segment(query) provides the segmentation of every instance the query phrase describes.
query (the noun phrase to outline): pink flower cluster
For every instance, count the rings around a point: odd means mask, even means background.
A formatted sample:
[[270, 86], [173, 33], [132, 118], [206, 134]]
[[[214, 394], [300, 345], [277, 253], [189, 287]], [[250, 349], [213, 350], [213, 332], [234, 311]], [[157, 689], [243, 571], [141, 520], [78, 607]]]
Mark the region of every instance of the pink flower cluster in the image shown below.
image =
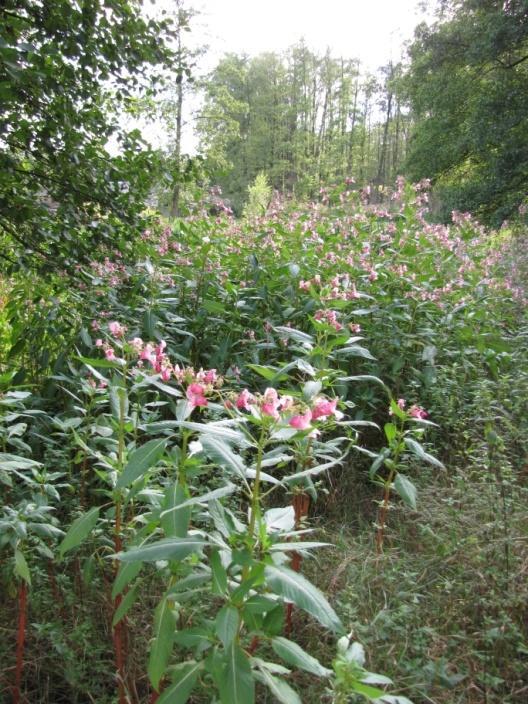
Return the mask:
[[279, 396], [275, 388], [267, 388], [263, 394], [252, 395], [247, 389], [243, 389], [233, 403], [239, 411], [251, 411], [255, 409], [260, 411], [261, 415], [269, 417], [276, 421], [286, 422], [291, 427], [297, 430], [311, 429], [311, 421], [324, 420], [332, 416], [341, 417], [341, 413], [337, 409], [337, 399], [328, 399], [324, 397], [317, 397], [310, 408], [304, 404], [297, 402], [289, 395]]
[[[429, 415], [423, 408], [416, 404], [413, 404], [406, 412], [409, 417], [413, 418], [422, 419], [426, 419]], [[406, 400], [402, 398], [398, 398], [397, 403], [398, 407], [403, 411], [405, 411], [406, 404]], [[389, 410], [389, 415], [393, 415], [392, 409]]]
[[337, 317], [336, 311], [332, 310], [324, 310], [320, 309], [315, 312], [314, 317], [315, 321], [325, 322], [331, 326], [337, 331], [343, 330], [342, 324], [338, 322]]

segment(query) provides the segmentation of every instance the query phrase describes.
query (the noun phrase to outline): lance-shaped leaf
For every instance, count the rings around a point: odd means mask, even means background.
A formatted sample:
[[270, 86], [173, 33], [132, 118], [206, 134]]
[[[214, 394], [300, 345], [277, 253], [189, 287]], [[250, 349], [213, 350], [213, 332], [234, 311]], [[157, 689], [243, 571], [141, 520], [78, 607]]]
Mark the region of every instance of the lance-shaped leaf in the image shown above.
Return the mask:
[[26, 560], [22, 552], [18, 548], [15, 552], [15, 563], [14, 572], [20, 577], [29, 585], [31, 585], [31, 578], [29, 568]]
[[247, 483], [246, 478], [247, 468], [241, 456], [235, 453], [228, 444], [219, 438], [213, 436], [205, 435], [200, 438], [206, 454], [220, 466], [233, 472]]
[[238, 488], [233, 484], [229, 483], [222, 487], [188, 499], [163, 511], [161, 514], [162, 519], [167, 515], [171, 513], [177, 512], [181, 509], [198, 504], [204, 504], [216, 499], [224, 497], [234, 492]]
[[178, 482], [175, 482], [166, 489], [164, 499], [164, 504], [165, 510], [160, 514], [161, 524], [163, 530], [166, 537], [185, 537], [187, 534], [191, 517], [191, 506], [185, 507], [185, 503], [188, 498], [188, 490]]
[[309, 613], [324, 626], [335, 632], [343, 632], [343, 627], [337, 615], [324, 596], [316, 587], [300, 574], [286, 567], [268, 565], [265, 569], [265, 580], [268, 586], [277, 594], [292, 602], [297, 606]]
[[421, 444], [414, 440], [407, 437], [403, 440], [409, 449], [414, 454], [420, 459], [432, 465], [441, 469], [445, 469], [444, 465], [436, 458], [425, 451]]
[[124, 617], [128, 612], [135, 602], [137, 597], [138, 584], [136, 584], [134, 588], [129, 591], [123, 598], [120, 602], [114, 614], [112, 621], [112, 627], [115, 627]]
[[172, 682], [168, 687], [166, 687], [157, 701], [157, 704], [186, 704], [204, 666], [202, 662], [189, 661], [178, 665], [173, 669], [171, 674]]
[[158, 690], [160, 680], [164, 674], [172, 651], [176, 626], [176, 618], [171, 601], [164, 597], [158, 605], [155, 612], [154, 627], [154, 638], [152, 642], [149, 655], [148, 674], [151, 683], [155, 690]]
[[149, 469], [156, 464], [165, 451], [166, 439], [154, 439], [141, 446], [132, 453], [123, 471], [119, 477], [116, 484], [116, 488], [120, 489], [130, 485], [134, 481], [145, 473]]
[[215, 630], [216, 634], [223, 644], [225, 648], [229, 648], [238, 631], [240, 619], [239, 612], [235, 607], [226, 604], [218, 613], [215, 620]]
[[329, 677], [333, 671], [326, 668], [314, 657], [307, 653], [297, 644], [283, 637], [276, 637], [272, 639], [272, 647], [276, 654], [286, 662], [293, 666], [304, 670], [320, 677]]
[[259, 681], [266, 685], [276, 700], [282, 704], [302, 704], [302, 701], [297, 693], [291, 688], [289, 684], [282, 679], [271, 674], [268, 669], [261, 667], [255, 676]]
[[254, 704], [255, 700], [255, 684], [249, 659], [239, 645], [234, 640], [224, 654], [226, 663], [222, 678], [219, 683], [220, 697], [222, 704]]
[[284, 483], [289, 483], [305, 477], [310, 477], [321, 473], [329, 469], [334, 466], [339, 464], [343, 461], [344, 457], [341, 457], [336, 459], [296, 473], [288, 476], [283, 479]]
[[414, 510], [416, 509], [416, 504], [417, 490], [415, 485], [403, 474], [399, 473], [394, 482], [394, 489], [407, 505]]
[[141, 562], [134, 563], [125, 563], [121, 565], [118, 573], [115, 579], [112, 590], [112, 599], [115, 599], [132, 580], [138, 575], [142, 568]]
[[283, 337], [293, 340], [302, 344], [312, 346], [314, 342], [314, 338], [310, 335], [294, 328], [290, 328], [285, 326], [277, 326], [273, 328], [277, 332]]
[[99, 516], [99, 507], [94, 507], [86, 513], [82, 515], [73, 522], [66, 534], [59, 547], [59, 554], [61, 558], [69, 551], [81, 544], [88, 535], [93, 529], [97, 523]]
[[351, 346], [340, 348], [334, 351], [330, 356], [333, 358], [337, 356], [350, 356], [361, 357], [365, 359], [373, 360], [377, 359], [366, 348], [359, 345], [351, 345]]
[[115, 556], [122, 562], [154, 562], [160, 560], [181, 560], [193, 553], [199, 551], [206, 545], [206, 541], [202, 537], [191, 536], [181, 538], [175, 537], [167, 538], [119, 553]]

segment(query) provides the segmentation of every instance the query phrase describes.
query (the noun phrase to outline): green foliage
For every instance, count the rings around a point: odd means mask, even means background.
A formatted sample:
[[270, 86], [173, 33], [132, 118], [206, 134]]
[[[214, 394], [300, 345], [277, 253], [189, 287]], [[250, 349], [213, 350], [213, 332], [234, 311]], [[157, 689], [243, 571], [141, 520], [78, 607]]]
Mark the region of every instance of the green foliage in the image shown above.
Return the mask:
[[515, 214], [527, 190], [528, 101], [526, 87], [528, 76], [528, 28], [526, 22], [526, 4], [524, 0], [481, 2], [474, 0], [458, 0], [442, 4], [442, 14], [432, 26], [421, 25], [416, 31], [415, 40], [410, 49], [411, 64], [404, 82], [416, 121], [407, 159], [407, 171], [412, 178], [434, 178], [441, 205], [440, 213], [446, 220], [451, 209], [469, 211], [497, 224]]
[[[137, 131], [127, 133], [118, 129], [117, 114], [136, 92], [153, 85], [155, 68], [169, 65], [173, 53], [164, 42], [171, 36], [170, 23], [145, 20], [141, 15], [139, 3], [120, 1], [73, 3], [68, 0], [11, 0], [2, 4], [0, 43], [1, 116], [0, 183], [0, 245], [3, 267], [14, 269], [19, 263], [47, 269], [63, 267], [73, 274], [75, 264], [90, 257], [97, 246], [119, 247], [123, 253], [130, 249], [130, 232], [141, 228], [140, 213], [150, 186], [149, 172], [154, 159]], [[119, 142], [119, 156], [111, 156], [106, 145], [111, 138]]]
[[[408, 122], [397, 86], [402, 67], [391, 64], [384, 68], [379, 81], [373, 76], [360, 74], [358, 60], [332, 57], [328, 51], [323, 56], [313, 52], [302, 41], [282, 54], [267, 53], [251, 58], [231, 53], [222, 58], [204, 84], [205, 102], [197, 125], [206, 166], [213, 183], [219, 184], [236, 213], [242, 213], [248, 189], [260, 173], [266, 173], [272, 188], [299, 198], [313, 197], [330, 182], [356, 177], [361, 187], [370, 182], [387, 185], [396, 177], [403, 157]], [[383, 112], [382, 120], [375, 109], [378, 102]]]
[[[471, 217], [458, 218], [449, 229], [424, 220], [425, 184], [411, 186], [400, 179], [384, 206], [367, 206], [345, 185], [321, 193], [321, 202], [297, 209], [285, 202], [272, 215], [243, 222], [220, 216], [160, 222], [144, 233], [137, 264], [106, 255], [79, 269], [77, 283], [50, 278], [37, 293], [60, 296], [56, 323], [46, 307], [18, 317], [16, 336], [25, 343], [14, 350], [0, 377], [0, 477], [3, 501], [0, 545], [6, 594], [30, 578], [32, 618], [56, 697], [82, 698], [90, 689], [82, 638], [91, 646], [98, 679], [93, 696], [104, 702], [128, 692], [144, 703], [157, 688], [160, 701], [259, 701], [265, 689], [279, 701], [407, 701], [403, 695], [389, 694], [390, 680], [369, 670], [386, 671], [417, 702], [430, 695], [448, 703], [452, 690], [439, 690], [438, 679], [464, 693], [466, 671], [479, 672], [470, 683], [500, 700], [515, 691], [498, 680], [517, 647], [525, 647], [522, 620], [514, 615], [524, 593], [510, 586], [519, 580], [523, 557], [518, 510], [525, 461], [526, 393], [513, 394], [527, 386], [522, 231], [488, 234]], [[486, 598], [486, 626], [478, 643], [469, 637], [477, 622], [468, 605], [484, 563], [488, 580], [503, 579]], [[31, 363], [33, 322], [40, 321], [34, 343], [48, 348], [55, 363], [39, 367], [28, 383], [19, 371]], [[457, 632], [426, 614], [449, 607], [443, 589], [453, 589], [461, 618]], [[466, 638], [468, 667], [453, 668], [452, 644]], [[23, 302], [34, 278], [19, 276], [10, 284]], [[354, 521], [344, 545], [329, 520]], [[472, 517], [476, 542], [463, 542], [465, 524]], [[28, 673], [28, 688], [43, 690], [39, 673]], [[411, 641], [395, 664], [389, 647]], [[496, 630], [502, 613], [512, 625], [506, 637]], [[471, 564], [471, 583], [462, 587], [462, 565]], [[502, 586], [510, 588], [507, 608], [498, 605]], [[420, 575], [426, 570], [435, 588], [424, 588]], [[500, 640], [502, 651], [494, 656], [491, 644]], [[460, 559], [462, 542], [472, 560]], [[431, 647], [429, 628], [440, 634]], [[467, 513], [458, 511], [467, 493]], [[368, 646], [368, 659], [355, 637]], [[485, 548], [481, 525], [490, 539]]]
[[270, 203], [272, 194], [272, 190], [268, 182], [267, 176], [263, 173], [259, 173], [255, 178], [254, 183], [248, 187], [248, 200], [244, 208], [243, 214], [245, 218], [257, 217], [265, 214]]

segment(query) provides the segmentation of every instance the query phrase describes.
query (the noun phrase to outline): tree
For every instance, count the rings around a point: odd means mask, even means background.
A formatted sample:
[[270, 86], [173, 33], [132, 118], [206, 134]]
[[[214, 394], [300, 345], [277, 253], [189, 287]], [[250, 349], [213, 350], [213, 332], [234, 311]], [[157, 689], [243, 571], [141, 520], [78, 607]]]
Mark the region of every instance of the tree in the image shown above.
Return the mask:
[[[127, 247], [131, 231], [141, 226], [138, 218], [149, 188], [153, 154], [146, 148], [137, 130], [126, 134], [118, 126], [118, 113], [139, 90], [157, 90], [162, 68], [170, 66], [174, 53], [168, 43], [172, 35], [171, 22], [149, 20], [142, 17], [140, 2], [132, 0], [5, 0], [0, 7], [0, 249], [5, 266], [19, 262], [44, 268], [59, 266], [71, 270], [76, 262], [88, 258], [98, 245]], [[111, 138], [119, 147], [117, 156], [111, 156], [106, 146]]]
[[433, 177], [443, 205], [444, 217], [452, 209], [471, 210], [483, 218], [498, 223], [516, 210], [528, 188], [528, 27], [528, 2], [524, 0], [446, 0], [440, 4], [439, 19], [430, 27], [424, 24], [418, 26], [410, 52], [411, 63], [406, 79], [406, 88], [416, 122], [407, 161], [407, 172], [412, 178]]

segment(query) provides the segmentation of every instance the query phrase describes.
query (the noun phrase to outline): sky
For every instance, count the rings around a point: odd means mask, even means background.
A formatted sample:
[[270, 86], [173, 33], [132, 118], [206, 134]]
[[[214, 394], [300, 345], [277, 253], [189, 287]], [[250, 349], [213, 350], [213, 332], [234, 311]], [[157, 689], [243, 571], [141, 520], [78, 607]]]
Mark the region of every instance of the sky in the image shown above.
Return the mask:
[[[193, 20], [189, 39], [192, 45], [208, 45], [208, 51], [201, 60], [201, 71], [211, 71], [225, 52], [256, 54], [267, 51], [280, 52], [304, 38], [309, 48], [323, 52], [328, 48], [334, 57], [359, 58], [363, 71], [373, 72], [390, 61], [399, 61], [404, 50], [404, 42], [412, 38], [415, 26], [423, 20], [432, 19], [432, 13], [419, 8], [425, 2], [417, 0], [187, 0], [185, 6], [195, 8], [199, 13]], [[184, 136], [184, 150], [193, 152], [196, 145], [188, 118]], [[164, 9], [170, 11], [175, 5], [174, 0], [153, 0], [152, 5], [155, 14]]]
[[[367, 69], [374, 70], [391, 59], [396, 61], [400, 58], [404, 41], [412, 38], [414, 28], [421, 20], [431, 16], [419, 8], [419, 0], [196, 0], [190, 4], [200, 11], [201, 15], [197, 21], [197, 35], [209, 44], [211, 53], [217, 58], [227, 51], [242, 52], [254, 54], [264, 51], [280, 51], [295, 43], [304, 36], [308, 47], [322, 51], [329, 47], [333, 55], [360, 59]], [[157, 0], [157, 5], [171, 7], [171, 0]]]

